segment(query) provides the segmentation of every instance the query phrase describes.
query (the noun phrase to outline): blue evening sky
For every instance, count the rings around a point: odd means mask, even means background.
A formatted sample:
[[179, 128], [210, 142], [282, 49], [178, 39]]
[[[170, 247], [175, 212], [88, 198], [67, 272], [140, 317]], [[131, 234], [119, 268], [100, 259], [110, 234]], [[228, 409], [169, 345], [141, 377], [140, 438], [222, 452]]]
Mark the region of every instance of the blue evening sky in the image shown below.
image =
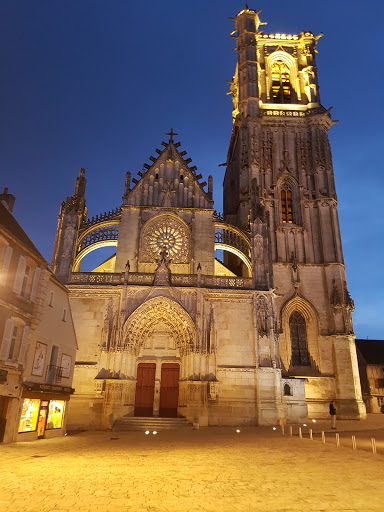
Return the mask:
[[[176, 137], [205, 178], [210, 174], [214, 175], [215, 207], [221, 211], [223, 168], [231, 132], [231, 99], [226, 93], [235, 68], [234, 40], [229, 37], [234, 23], [227, 17], [234, 17], [245, 3], [238, 0], [171, 0], [139, 2], [128, 0], [1, 0], [0, 10], [0, 187], [7, 187], [16, 197], [14, 214], [46, 259], [51, 260], [60, 202], [72, 194], [80, 166], [86, 168], [87, 187], [86, 198], [90, 217], [120, 205], [126, 170], [136, 174], [161, 145], [171, 127], [180, 134]], [[297, 33], [303, 30], [326, 34], [318, 43], [318, 64], [322, 104], [327, 108], [333, 105], [332, 117], [341, 121], [330, 130], [339, 205], [339, 211], [349, 288], [356, 305], [354, 316], [357, 337], [384, 338], [384, 306], [382, 251], [382, 198], [383, 96], [384, 68], [381, 53], [384, 4], [378, 1], [268, 1], [249, 3], [250, 8], [263, 10], [260, 17], [269, 24], [261, 28], [266, 32]]]

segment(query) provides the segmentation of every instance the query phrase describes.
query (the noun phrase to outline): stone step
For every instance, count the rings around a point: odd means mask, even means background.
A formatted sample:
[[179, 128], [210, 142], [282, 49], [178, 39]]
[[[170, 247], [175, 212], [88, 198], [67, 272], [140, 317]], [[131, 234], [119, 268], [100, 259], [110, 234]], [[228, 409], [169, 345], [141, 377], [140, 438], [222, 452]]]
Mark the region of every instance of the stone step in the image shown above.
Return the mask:
[[184, 418], [170, 418], [148, 417], [137, 417], [125, 416], [115, 421], [112, 430], [116, 432], [121, 431], [143, 431], [148, 430], [152, 431], [155, 430], [159, 431], [164, 430], [172, 430], [191, 429], [192, 427], [191, 423]]

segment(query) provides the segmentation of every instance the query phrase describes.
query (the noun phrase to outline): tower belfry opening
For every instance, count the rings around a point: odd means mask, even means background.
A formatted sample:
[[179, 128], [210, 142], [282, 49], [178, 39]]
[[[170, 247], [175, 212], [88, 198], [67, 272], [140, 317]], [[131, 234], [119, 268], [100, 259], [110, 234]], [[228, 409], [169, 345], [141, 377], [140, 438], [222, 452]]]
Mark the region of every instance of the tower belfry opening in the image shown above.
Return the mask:
[[[340, 418], [361, 418], [365, 413], [360, 388], [351, 314], [354, 307], [347, 288], [338, 217], [332, 158], [327, 132], [335, 123], [320, 101], [315, 53], [319, 37], [308, 31], [292, 34], [261, 32], [260, 12], [245, 6], [234, 18], [238, 63], [230, 86], [233, 102], [233, 124], [223, 188], [223, 214], [214, 210], [212, 175], [205, 182], [172, 131], [135, 177], [126, 172], [122, 203], [110, 211], [89, 218], [85, 204], [85, 171], [81, 169], [74, 194], [62, 203], [52, 264], [54, 271], [69, 287], [79, 348], [74, 384], [77, 390], [69, 412], [69, 424], [110, 428], [119, 417], [137, 415], [182, 416], [200, 425], [268, 425], [327, 417], [329, 400], [336, 400]], [[116, 254], [91, 272], [80, 272], [81, 258], [103, 246], [116, 246]], [[215, 251], [223, 251], [223, 259], [215, 258]]]

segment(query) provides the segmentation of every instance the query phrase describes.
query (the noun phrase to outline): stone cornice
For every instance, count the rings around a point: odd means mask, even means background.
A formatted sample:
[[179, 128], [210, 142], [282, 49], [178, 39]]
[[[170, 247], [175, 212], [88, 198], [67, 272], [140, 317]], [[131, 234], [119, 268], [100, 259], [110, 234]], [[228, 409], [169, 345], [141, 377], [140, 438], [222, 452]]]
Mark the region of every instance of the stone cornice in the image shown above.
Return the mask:
[[127, 210], [133, 210], [152, 211], [160, 213], [168, 212], [175, 213], [181, 212], [188, 213], [194, 213], [199, 212], [210, 213], [214, 214], [215, 210], [214, 208], [195, 208], [189, 207], [187, 208], [163, 206], [151, 206], [147, 205], [143, 206], [135, 205], [121, 205], [122, 211]]

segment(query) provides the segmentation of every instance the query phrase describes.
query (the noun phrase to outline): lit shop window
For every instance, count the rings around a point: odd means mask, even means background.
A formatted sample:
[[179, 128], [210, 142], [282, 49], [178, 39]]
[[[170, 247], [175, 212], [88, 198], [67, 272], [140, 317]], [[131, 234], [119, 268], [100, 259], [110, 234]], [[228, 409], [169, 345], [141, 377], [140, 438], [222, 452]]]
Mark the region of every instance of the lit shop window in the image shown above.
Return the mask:
[[64, 413], [65, 401], [57, 400], [51, 400], [49, 403], [49, 407], [47, 423], [47, 429], [58, 429], [62, 427]]
[[24, 399], [20, 420], [18, 432], [24, 432], [35, 431], [36, 429], [40, 405], [40, 399]]

